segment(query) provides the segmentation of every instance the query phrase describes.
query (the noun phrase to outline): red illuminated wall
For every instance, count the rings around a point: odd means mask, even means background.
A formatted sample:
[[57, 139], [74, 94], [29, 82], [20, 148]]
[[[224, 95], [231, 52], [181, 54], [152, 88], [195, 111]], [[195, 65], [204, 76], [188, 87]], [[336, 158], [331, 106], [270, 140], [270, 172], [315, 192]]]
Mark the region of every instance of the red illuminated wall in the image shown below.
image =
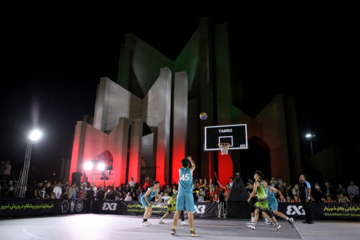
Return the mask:
[[218, 172], [217, 174], [219, 182], [225, 187], [226, 183], [229, 183], [230, 181], [230, 177], [233, 177], [233, 162], [230, 155], [229, 154], [225, 155], [221, 155], [221, 151], [218, 151]]

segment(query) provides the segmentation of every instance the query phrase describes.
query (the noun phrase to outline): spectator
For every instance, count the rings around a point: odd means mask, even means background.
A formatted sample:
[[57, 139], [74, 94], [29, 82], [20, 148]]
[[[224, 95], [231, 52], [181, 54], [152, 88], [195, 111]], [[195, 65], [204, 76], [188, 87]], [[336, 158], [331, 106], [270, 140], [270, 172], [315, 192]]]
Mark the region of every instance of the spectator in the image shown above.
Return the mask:
[[61, 181], [57, 182], [56, 186], [53, 188], [53, 192], [54, 198], [59, 199], [63, 198], [62, 197], [62, 193], [61, 182], [59, 182]]
[[139, 185], [136, 191], [136, 195], [139, 196], [140, 196], [140, 195], [142, 191], [142, 187]]
[[17, 186], [17, 182], [12, 180], [10, 180], [9, 183], [9, 189], [7, 195], [7, 197], [12, 198], [15, 196], [15, 191]]
[[299, 202], [299, 184], [295, 184], [292, 190], [292, 191], [294, 202]]
[[67, 196], [67, 199], [76, 198], [76, 194], [77, 190], [76, 182], [73, 182], [71, 186], [69, 188]]
[[197, 194], [199, 190], [197, 185], [198, 184], [194, 182], [193, 185], [193, 190], [192, 194], [193, 192], [194, 202], [197, 202]]
[[41, 199], [46, 199], [50, 198], [50, 196], [46, 194], [46, 187], [43, 185], [40, 189], [39, 193], [40, 192]]
[[212, 202], [220, 202], [220, 201], [219, 197], [217, 193], [215, 193], [212, 198]]
[[205, 194], [204, 187], [200, 187], [200, 189], [197, 194], [198, 203], [199, 202], [204, 202], [205, 200]]
[[355, 185], [353, 179], [352, 181], [351, 179], [350, 184], [347, 189], [347, 191], [350, 196], [351, 193], [354, 197], [359, 195], [359, 190], [358, 186]]
[[134, 188], [135, 186], [135, 182], [133, 177], [131, 177], [131, 179], [129, 183], [130, 188]]
[[338, 184], [338, 189], [337, 187], [336, 194], [339, 195], [341, 193], [345, 196], [349, 195], [348, 194], [346, 188], [344, 188], [342, 184]]
[[325, 199], [325, 194], [323, 192], [319, 183], [315, 183], [315, 189], [312, 191], [311, 196], [313, 202], [323, 202]]
[[98, 200], [103, 200], [104, 198], [105, 192], [102, 186], [103, 185], [99, 185], [99, 187], [97, 191], [96, 198]]
[[85, 193], [83, 187], [79, 187], [77, 194], [77, 198], [84, 199], [85, 199]]
[[144, 187], [145, 187], [145, 191], [146, 193], [147, 189], [151, 187], [151, 183], [149, 177], [146, 177]]
[[270, 185], [275, 188], [277, 188], [278, 183], [277, 185], [277, 179], [276, 181], [275, 176], [272, 176], [270, 181]]
[[140, 203], [141, 197], [145, 194], [146, 194], [145, 190], [143, 188], [142, 191], [140, 195], [138, 197], [139, 200], [138, 200]]
[[338, 203], [351, 203], [350, 199], [348, 198], [341, 192], [341, 194], [340, 192], [337, 200]]
[[42, 199], [42, 196], [41, 191], [43, 187], [43, 181], [40, 181], [36, 186], [36, 188], [35, 186], [33, 193], [34, 191], [34, 197], [38, 199]]
[[327, 197], [326, 195], [326, 200], [324, 201], [330, 203], [335, 202], [329, 194]]
[[53, 187], [52, 189], [51, 184], [51, 182], [46, 180], [44, 182], [45, 188], [46, 194], [45, 192], [46, 198], [52, 198]]
[[329, 181], [325, 181], [324, 192], [325, 196], [331, 196], [329, 197], [333, 198], [334, 194], [332, 186], [330, 185]]
[[11, 174], [12, 165], [11, 164], [9, 160], [7, 162], [6, 160], [5, 166], [6, 164], [5, 174], [6, 176], [10, 176]]
[[166, 189], [164, 191], [164, 195], [166, 193], [170, 196], [172, 196], [172, 187], [171, 189], [170, 185], [167, 185]]
[[7, 168], [6, 164], [4, 160], [2, 160], [0, 164], [0, 176], [5, 176], [5, 172]]
[[232, 177], [230, 177], [229, 188], [231, 188], [233, 184], [234, 180], [234, 178]]
[[161, 197], [163, 203], [164, 202], [168, 202], [170, 198], [171, 198], [167, 192], [166, 193], [165, 191], [164, 196]]
[[70, 186], [68, 185], [66, 185], [63, 192], [62, 197], [64, 199], [69, 199], [71, 198], [67, 196], [69, 196], [69, 190]]
[[294, 202], [294, 199], [291, 198], [289, 194], [286, 199], [286, 202]]
[[[289, 190], [287, 186], [287, 182], [286, 181], [282, 181], [282, 183], [280, 187], [279, 185], [279, 190], [282, 194], [285, 199], [286, 199], [286, 198], [289, 194]], [[280, 201], [280, 198], [279, 199]]]
[[127, 195], [124, 195], [121, 191], [118, 196], [118, 200], [124, 200], [126, 196]]
[[128, 192], [124, 200], [125, 201], [132, 201], [132, 197], [130, 192]]
[[216, 182], [220, 185], [219, 186], [224, 190], [223, 194], [225, 202], [226, 201], [229, 193], [230, 191], [230, 186], [228, 182], [225, 187], [221, 185], [219, 181]]
[[210, 189], [209, 196], [211, 200], [212, 200], [215, 194], [217, 194], [217, 198], [218, 197], [218, 193], [215, 191], [215, 187], [214, 186], [210, 187]]
[[114, 200], [115, 198], [113, 189], [110, 187], [106, 190], [108, 191], [104, 194], [104, 198], [102, 199], [110, 200]]
[[139, 200], [135, 192], [133, 192], [132, 195], [132, 201], [138, 201]]
[[278, 186], [274, 188], [280, 189], [280, 188], [283, 184], [283, 180], [281, 176], [278, 176], [277, 185]]

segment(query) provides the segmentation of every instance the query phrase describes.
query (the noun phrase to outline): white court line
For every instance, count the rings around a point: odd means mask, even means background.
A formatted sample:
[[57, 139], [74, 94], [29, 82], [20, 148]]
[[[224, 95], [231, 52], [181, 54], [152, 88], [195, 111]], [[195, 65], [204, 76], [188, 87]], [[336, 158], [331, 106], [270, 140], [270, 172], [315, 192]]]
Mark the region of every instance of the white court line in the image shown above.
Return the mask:
[[30, 236], [35, 238], [47, 240], [47, 239], [40, 237], [39, 237], [28, 232], [27, 232], [25, 228], [22, 229], [24, 233]]
[[300, 235], [302, 239], [302, 240], [306, 240], [306, 239], [295, 223], [294, 224], [294, 225], [296, 229]]

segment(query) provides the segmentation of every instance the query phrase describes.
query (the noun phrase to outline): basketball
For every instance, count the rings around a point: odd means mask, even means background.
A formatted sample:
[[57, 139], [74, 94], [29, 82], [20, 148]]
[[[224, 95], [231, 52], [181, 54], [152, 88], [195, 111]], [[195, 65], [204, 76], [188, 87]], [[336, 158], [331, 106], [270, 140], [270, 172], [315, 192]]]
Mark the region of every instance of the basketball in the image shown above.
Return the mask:
[[200, 114], [200, 119], [202, 120], [206, 120], [207, 118], [207, 113], [203, 112]]

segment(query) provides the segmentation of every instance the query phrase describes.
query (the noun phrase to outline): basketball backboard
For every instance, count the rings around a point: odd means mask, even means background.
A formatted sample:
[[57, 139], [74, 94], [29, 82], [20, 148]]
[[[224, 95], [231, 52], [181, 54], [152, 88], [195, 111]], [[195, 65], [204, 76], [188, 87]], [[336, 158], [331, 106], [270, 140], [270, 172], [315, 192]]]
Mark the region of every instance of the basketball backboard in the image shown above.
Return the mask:
[[247, 132], [247, 124], [235, 124], [233, 125], [227, 125], [209, 126], [205, 127], [204, 151], [220, 151], [218, 143], [230, 143], [229, 150], [248, 149]]

